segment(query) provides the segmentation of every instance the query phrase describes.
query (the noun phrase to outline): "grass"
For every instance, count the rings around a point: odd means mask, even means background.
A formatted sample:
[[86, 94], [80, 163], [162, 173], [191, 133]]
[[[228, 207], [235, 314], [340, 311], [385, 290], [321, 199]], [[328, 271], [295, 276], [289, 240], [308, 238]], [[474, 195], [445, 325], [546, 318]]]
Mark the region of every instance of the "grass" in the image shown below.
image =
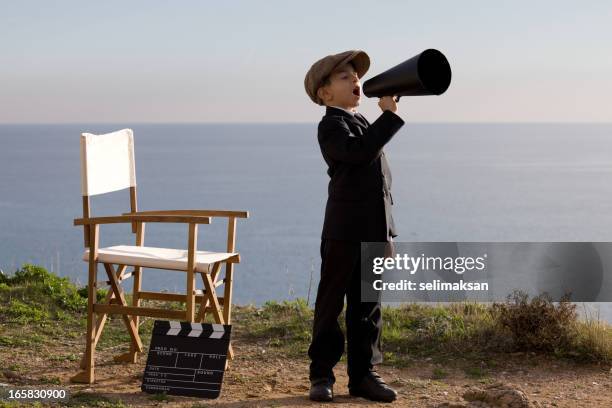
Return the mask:
[[[431, 358], [435, 364], [455, 359], [459, 355], [468, 360], [482, 360], [484, 355], [495, 353], [507, 353], [520, 351], [535, 352], [556, 357], [572, 358], [584, 362], [612, 362], [612, 327], [597, 319], [578, 320], [572, 303], [566, 301], [555, 303], [544, 295], [530, 299], [519, 292], [510, 295], [506, 302], [490, 305], [466, 302], [443, 305], [419, 304], [407, 304], [397, 308], [385, 307], [383, 312], [384, 324], [382, 340], [385, 364], [396, 366], [408, 365], [413, 358]], [[313, 312], [301, 298], [295, 301], [267, 302], [261, 308], [249, 307], [238, 308], [234, 322], [248, 339], [272, 348], [277, 352], [290, 356], [304, 356], [309, 346], [313, 316]], [[476, 369], [469, 376], [480, 377]], [[342, 327], [344, 319], [343, 314], [339, 319]]]
[[242, 331], [249, 340], [264, 342], [264, 346], [272, 347], [278, 352], [291, 356], [304, 355], [307, 351], [310, 340], [312, 326], [313, 312], [302, 298], [292, 302], [286, 301], [281, 302], [271, 301], [265, 303], [262, 308], [256, 308], [252, 306], [238, 308], [234, 313], [234, 324], [239, 325]]
[[384, 320], [383, 337], [382, 341], [386, 350], [403, 355], [411, 355], [417, 357], [434, 357], [438, 359], [459, 353], [478, 352], [495, 349], [500, 350], [506, 346], [507, 340], [500, 336], [491, 336], [497, 330], [495, 318], [487, 306], [474, 303], [456, 303], [442, 306], [419, 304], [407, 304], [397, 308], [386, 308], [383, 312]]
[[149, 397], [150, 400], [157, 401], [161, 401], [159, 402], [166, 401], [171, 401], [171, 397], [169, 396], [164, 392], [161, 393], [151, 394]]
[[570, 350], [578, 356], [586, 356], [589, 361], [596, 361], [602, 359], [608, 362], [612, 361], [611, 351], [612, 349], [612, 327], [604, 322], [601, 321], [598, 316], [587, 315], [584, 321], [573, 322], [573, 330], [575, 334], [575, 350]]
[[[26, 264], [11, 276], [0, 274], [0, 347], [12, 347], [31, 348], [68, 339], [81, 340], [86, 329], [87, 287], [78, 288], [66, 278], [61, 278], [36, 265]], [[100, 339], [99, 347], [103, 348], [120, 346], [128, 343], [130, 339], [120, 316], [109, 316], [104, 332]], [[147, 320], [139, 327], [142, 338], [148, 342], [152, 328], [153, 320]], [[97, 299], [102, 302], [107, 294], [107, 290], [99, 289], [97, 293]], [[78, 359], [75, 355], [65, 358], [71, 361]], [[58, 356], [47, 356], [51, 360], [57, 360]], [[131, 302], [129, 294], [126, 299]]]
[[127, 407], [121, 400], [115, 399], [111, 399], [102, 395], [96, 393], [86, 392], [79, 392], [70, 396], [67, 406], [72, 407], [87, 407], [122, 408]]
[[442, 368], [438, 367], [435, 367], [432, 372], [432, 374], [431, 378], [435, 380], [443, 379], [447, 377], [448, 376], [448, 372]]
[[[573, 305], [569, 302], [554, 303], [544, 296], [529, 299], [525, 294], [514, 293], [503, 303], [488, 305], [468, 302], [443, 305], [425, 304], [406, 304], [397, 308], [385, 307], [383, 311], [384, 320], [383, 337], [384, 363], [399, 367], [411, 364], [415, 358], [427, 358], [436, 364], [443, 364], [460, 356], [468, 361], [482, 360], [484, 354], [524, 351], [591, 362], [612, 362], [612, 327], [596, 318], [578, 321]], [[61, 278], [36, 265], [25, 265], [11, 276], [0, 275], [0, 347], [36, 350], [41, 345], [68, 340], [81, 341], [87, 322], [85, 317], [87, 288], [78, 288], [66, 278]], [[262, 307], [248, 306], [234, 306], [233, 313], [234, 334], [265, 349], [272, 349], [276, 355], [305, 358], [311, 338], [313, 311], [303, 299], [282, 302], [268, 301]], [[101, 349], [127, 347], [130, 339], [120, 317], [110, 317], [98, 345]], [[142, 319], [140, 333], [144, 344], [149, 344], [153, 319]], [[50, 361], [77, 361], [81, 356], [70, 352], [57, 356], [44, 356]], [[441, 368], [433, 373], [433, 377], [443, 378], [446, 372]], [[98, 290], [97, 295], [100, 300], [106, 297], [106, 291]], [[344, 330], [344, 314], [338, 319]], [[182, 304], [176, 303], [169, 306], [178, 309]]]
[[486, 377], [487, 375], [486, 371], [483, 368], [479, 367], [468, 367], [464, 369], [465, 374], [469, 377], [475, 379], [481, 379]]
[[[62, 407], [88, 407], [111, 408], [125, 408], [128, 406], [119, 399], [112, 399], [96, 393], [88, 392], [77, 392], [69, 397], [67, 401], [60, 401]], [[0, 408], [38, 407], [49, 406], [49, 402], [43, 404], [39, 401], [24, 401], [20, 402], [16, 401], [0, 401]], [[60, 405], [56, 401], [53, 406]]]

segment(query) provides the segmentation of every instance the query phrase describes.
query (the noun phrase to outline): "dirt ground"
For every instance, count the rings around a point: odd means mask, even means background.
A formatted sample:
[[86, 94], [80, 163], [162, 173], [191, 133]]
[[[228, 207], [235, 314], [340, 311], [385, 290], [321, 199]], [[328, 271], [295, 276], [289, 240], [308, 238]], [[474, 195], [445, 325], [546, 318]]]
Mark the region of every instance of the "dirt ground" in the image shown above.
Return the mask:
[[[0, 358], [25, 368], [18, 372], [4, 371], [0, 381], [10, 387], [38, 385], [42, 388], [69, 388], [72, 394], [79, 392], [92, 393], [93, 398], [102, 396], [112, 400], [120, 400], [127, 406], [150, 407], [157, 406], [178, 407], [207, 406], [214, 407], [303, 407], [331, 404], [316, 404], [308, 401], [308, 359], [275, 358], [274, 351], [234, 339], [233, 344], [236, 356], [225, 375], [221, 396], [214, 401], [188, 397], [168, 396], [166, 400], [157, 400], [139, 389], [146, 359], [144, 354], [136, 364], [115, 363], [112, 359], [113, 350], [96, 353], [96, 382], [90, 385], [69, 383], [69, 378], [78, 371], [78, 361], [50, 360], [46, 356], [76, 353], [80, 356], [82, 345], [67, 343], [52, 349], [42, 349], [33, 354], [25, 350], [0, 348]], [[487, 370], [467, 371], [459, 365], [454, 367], [437, 365], [429, 359], [411, 361], [409, 367], [399, 368], [379, 366], [378, 371], [384, 379], [398, 391], [399, 397], [393, 404], [377, 403], [349, 396], [347, 386], [346, 366], [341, 361], [335, 369], [336, 378], [334, 406], [354, 407], [368, 405], [412, 407], [437, 407], [446, 402], [452, 407], [468, 406], [462, 395], [468, 390], [497, 383], [501, 383], [514, 389], [522, 390], [533, 406], [550, 407], [612, 407], [612, 372], [609, 366], [585, 365], [527, 354], [502, 355], [493, 366], [482, 360], [481, 365]], [[54, 383], [44, 382], [41, 378], [54, 379]]]

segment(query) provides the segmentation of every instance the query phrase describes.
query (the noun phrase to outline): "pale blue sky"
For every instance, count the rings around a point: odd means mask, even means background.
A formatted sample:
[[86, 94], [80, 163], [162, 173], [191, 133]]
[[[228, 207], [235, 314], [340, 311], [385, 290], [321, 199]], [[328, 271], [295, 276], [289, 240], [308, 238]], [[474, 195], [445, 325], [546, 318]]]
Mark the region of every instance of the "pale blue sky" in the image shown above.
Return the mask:
[[[0, 123], [64, 122], [317, 122], [323, 109], [310, 102], [303, 89], [304, 74], [315, 60], [327, 54], [360, 47], [368, 52], [373, 62], [365, 79], [429, 48], [438, 48], [448, 57], [453, 71], [453, 82], [444, 96], [402, 98], [399, 111], [407, 121], [426, 122], [557, 122], [612, 122], [612, 3], [603, 1], [526, 1], [504, 2], [478, 1], [395, 1], [309, 2], [269, 1], [146, 1], [4, 1], [0, 6], [0, 79]], [[365, 99], [359, 109], [372, 120], [378, 115], [376, 100]]]

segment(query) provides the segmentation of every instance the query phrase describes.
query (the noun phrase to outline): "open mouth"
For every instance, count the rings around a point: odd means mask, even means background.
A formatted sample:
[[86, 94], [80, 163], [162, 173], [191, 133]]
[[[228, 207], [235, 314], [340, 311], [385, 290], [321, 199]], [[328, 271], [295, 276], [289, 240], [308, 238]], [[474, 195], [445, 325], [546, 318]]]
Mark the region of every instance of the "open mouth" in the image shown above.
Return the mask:
[[360, 96], [360, 86], [359, 88], [358, 86], [353, 89], [353, 94], [357, 96]]

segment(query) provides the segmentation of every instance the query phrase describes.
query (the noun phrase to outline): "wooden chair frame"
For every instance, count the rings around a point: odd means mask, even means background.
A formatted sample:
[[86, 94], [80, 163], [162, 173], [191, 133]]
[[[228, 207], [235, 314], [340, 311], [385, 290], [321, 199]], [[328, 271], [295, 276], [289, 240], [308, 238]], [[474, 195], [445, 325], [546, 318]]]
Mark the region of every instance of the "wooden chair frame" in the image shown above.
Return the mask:
[[[248, 218], [248, 211], [210, 210], [187, 210], [137, 211], [136, 188], [134, 185], [130, 190], [131, 212], [116, 216], [90, 218], [90, 205], [88, 196], [83, 196], [83, 218], [75, 219], [74, 226], [84, 226], [84, 245], [89, 248], [87, 330], [85, 351], [80, 367], [84, 370], [71, 378], [73, 382], [93, 383], [95, 379], [94, 369], [95, 349], [109, 314], [120, 314], [131, 338], [130, 351], [115, 357], [116, 361], [136, 363], [139, 353], [143, 353], [143, 345], [138, 333], [140, 316], [196, 322], [203, 322], [207, 313], [211, 312], [217, 324], [231, 324], [232, 287], [233, 281], [233, 265], [240, 262], [239, 254], [211, 264], [206, 272], [196, 271], [196, 260], [198, 224], [209, 224], [214, 217], [224, 217], [228, 219], [227, 236], [227, 253], [235, 253], [236, 239], [236, 218]], [[186, 294], [141, 291], [142, 265], [111, 264], [102, 262], [108, 277], [108, 281], [97, 281], [99, 238], [99, 226], [105, 224], [132, 223], [132, 232], [136, 234], [136, 246], [144, 246], [145, 224], [149, 222], [160, 223], [188, 223], [188, 247], [186, 278]], [[186, 310], [171, 310], [141, 307], [140, 302], [145, 299], [185, 302]], [[121, 285], [122, 281], [134, 277], [133, 285], [132, 304], [128, 305]], [[109, 285], [110, 289], [103, 304], [96, 301], [97, 288], [104, 284]], [[204, 290], [196, 290], [195, 274], [200, 274], [203, 284]], [[222, 262], [225, 263], [225, 279], [218, 280]], [[224, 285], [223, 297], [217, 296], [216, 287]], [[233, 359], [234, 353], [230, 342], [228, 353], [229, 359]], [[132, 266], [134, 270], [126, 273], [127, 266]], [[196, 304], [200, 305], [196, 315]]]

